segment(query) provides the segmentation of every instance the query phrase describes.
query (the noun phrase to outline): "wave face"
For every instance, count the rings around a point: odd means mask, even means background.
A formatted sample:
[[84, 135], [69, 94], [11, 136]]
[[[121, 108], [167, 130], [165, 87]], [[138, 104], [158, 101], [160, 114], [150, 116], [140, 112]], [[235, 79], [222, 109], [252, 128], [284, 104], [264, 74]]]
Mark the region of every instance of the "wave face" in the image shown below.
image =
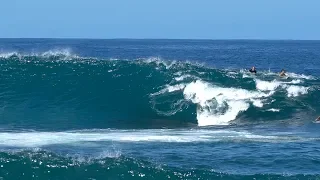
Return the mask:
[[279, 78], [276, 73], [265, 71], [260, 72], [256, 75], [252, 75], [245, 70], [221, 69], [216, 69], [206, 65], [188, 62], [164, 60], [157, 58], [149, 58], [126, 60], [81, 57], [66, 51], [50, 51], [36, 54], [4, 53], [0, 55], [0, 117], [2, 117], [1, 126], [5, 128], [57, 129], [124, 128], [151, 128], [197, 126], [241, 124], [248, 124], [262, 122], [272, 122], [290, 119], [295, 119], [299, 121], [314, 119], [315, 112], [320, 110], [318, 103], [320, 99], [318, 77], [287, 72], [288, 78]]

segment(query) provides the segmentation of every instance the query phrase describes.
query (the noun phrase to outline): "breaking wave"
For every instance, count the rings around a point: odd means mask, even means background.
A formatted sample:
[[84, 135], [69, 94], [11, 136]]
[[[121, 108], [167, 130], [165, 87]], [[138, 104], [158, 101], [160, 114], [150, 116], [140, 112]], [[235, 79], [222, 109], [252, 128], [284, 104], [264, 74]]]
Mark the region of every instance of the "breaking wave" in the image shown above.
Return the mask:
[[276, 73], [268, 72], [259, 72], [255, 76], [244, 70], [215, 69], [204, 65], [187, 62], [162, 60], [157, 58], [126, 60], [103, 59], [88, 57], [80, 57], [67, 50], [58, 50], [41, 53], [22, 54], [15, 52], [0, 54], [0, 115], [5, 120], [0, 122], [5, 129], [10, 123], [10, 127], [20, 128], [26, 125], [46, 129], [54, 123], [68, 122], [70, 128], [153, 128], [190, 126], [227, 125], [234, 123], [250, 123], [258, 120], [269, 121], [291, 119], [304, 112], [304, 118], [314, 118], [315, 110], [320, 110], [319, 101], [319, 81], [317, 77], [289, 72], [286, 78], [280, 78]]

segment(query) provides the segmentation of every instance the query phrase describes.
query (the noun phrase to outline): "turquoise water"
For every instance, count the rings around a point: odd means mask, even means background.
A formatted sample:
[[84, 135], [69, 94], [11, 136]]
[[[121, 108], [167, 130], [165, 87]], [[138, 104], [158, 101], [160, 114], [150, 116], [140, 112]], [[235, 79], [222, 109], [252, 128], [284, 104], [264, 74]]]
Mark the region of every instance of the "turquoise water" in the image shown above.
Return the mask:
[[[0, 177], [6, 179], [169, 179], [318, 179], [320, 170], [319, 141], [319, 124], [313, 122], [319, 114], [320, 41], [215, 41], [193, 40], [80, 40], [48, 39], [0, 39]], [[276, 74], [283, 68], [287, 70], [287, 78], [281, 78]], [[258, 71], [256, 75], [248, 73], [250, 66], [256, 66]]]

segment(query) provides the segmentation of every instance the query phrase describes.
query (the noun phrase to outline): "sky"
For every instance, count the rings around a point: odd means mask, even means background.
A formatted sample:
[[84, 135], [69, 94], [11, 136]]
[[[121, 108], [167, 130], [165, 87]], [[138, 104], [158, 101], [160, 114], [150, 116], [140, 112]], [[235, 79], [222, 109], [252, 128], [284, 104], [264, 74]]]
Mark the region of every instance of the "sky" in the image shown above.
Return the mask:
[[100, 38], [104, 39], [117, 38], [194, 39], [305, 39], [307, 40], [320, 39], [320, 0], [314, 0], [197, 0], [84, 0], [1, 0], [0, 5], [0, 37], [5, 38]]

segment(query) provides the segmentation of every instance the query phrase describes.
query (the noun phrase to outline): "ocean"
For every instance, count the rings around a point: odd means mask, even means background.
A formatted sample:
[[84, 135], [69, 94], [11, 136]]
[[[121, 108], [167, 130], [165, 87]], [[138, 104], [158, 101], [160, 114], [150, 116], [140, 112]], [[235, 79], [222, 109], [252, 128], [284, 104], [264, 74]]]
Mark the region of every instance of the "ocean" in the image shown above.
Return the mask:
[[[0, 39], [0, 179], [190, 179], [320, 179], [320, 124], [314, 121], [320, 114], [320, 41], [230, 40], [147, 40], [123, 39], [101, 40], [79, 39]], [[252, 74], [247, 71], [254, 65], [257, 69], [257, 74]], [[287, 75], [284, 79], [277, 75], [284, 68]]]

